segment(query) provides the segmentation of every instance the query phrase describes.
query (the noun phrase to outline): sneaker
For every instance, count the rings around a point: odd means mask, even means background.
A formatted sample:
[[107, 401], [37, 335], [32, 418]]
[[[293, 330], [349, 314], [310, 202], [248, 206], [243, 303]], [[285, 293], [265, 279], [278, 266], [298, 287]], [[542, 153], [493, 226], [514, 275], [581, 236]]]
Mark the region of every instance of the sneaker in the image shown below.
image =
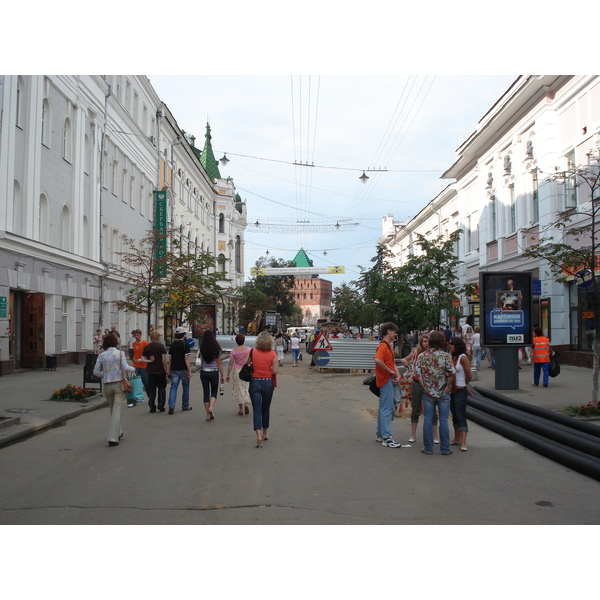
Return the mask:
[[384, 441], [384, 438], [382, 436], [378, 435], [376, 437], [376, 442], [379, 442], [380, 443]]
[[192, 409], [192, 407], [188, 407], [190, 406], [186, 407], [184, 407], [183, 406], [182, 411], [191, 411]]
[[135, 407], [135, 403], [129, 403], [127, 404], [128, 408], [130, 408]]
[[390, 447], [392, 448], [396, 448], [401, 447], [401, 444], [397, 442], [392, 438], [390, 437], [391, 438], [384, 439], [382, 442], [382, 446]]

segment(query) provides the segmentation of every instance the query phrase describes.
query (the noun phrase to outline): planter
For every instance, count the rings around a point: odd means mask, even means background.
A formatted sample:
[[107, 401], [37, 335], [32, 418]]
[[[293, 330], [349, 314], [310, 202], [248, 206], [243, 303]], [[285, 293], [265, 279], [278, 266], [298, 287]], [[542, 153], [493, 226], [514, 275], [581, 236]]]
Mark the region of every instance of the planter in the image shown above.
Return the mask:
[[48, 399], [49, 401], [66, 402], [76, 402], [80, 403], [83, 402], [87, 402], [90, 400], [94, 399], [100, 395], [99, 393], [96, 393], [91, 396], [89, 396], [85, 398], [53, 398]]

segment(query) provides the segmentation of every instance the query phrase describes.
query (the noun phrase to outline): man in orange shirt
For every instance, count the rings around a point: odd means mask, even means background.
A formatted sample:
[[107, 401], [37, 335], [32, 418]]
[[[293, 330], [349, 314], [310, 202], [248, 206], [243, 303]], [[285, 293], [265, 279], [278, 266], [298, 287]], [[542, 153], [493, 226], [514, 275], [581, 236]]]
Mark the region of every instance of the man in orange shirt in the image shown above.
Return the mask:
[[377, 421], [376, 441], [381, 442], [383, 446], [394, 448], [402, 446], [392, 438], [391, 427], [394, 410], [394, 385], [398, 385], [400, 381], [400, 374], [394, 360], [393, 343], [398, 335], [398, 327], [393, 323], [389, 322], [382, 325], [381, 330], [382, 341], [380, 342], [374, 358], [376, 378], [376, 384], [380, 391]]
[[[148, 344], [147, 340], [142, 340], [142, 331], [138, 329], [132, 332], [135, 339], [132, 343], [133, 357], [133, 365], [136, 369], [136, 374], [140, 376], [147, 395], [149, 396], [148, 389], [147, 363], [140, 361], [144, 349]], [[136, 405], [135, 404], [128, 404], [130, 407]]]
[[552, 351], [549, 342], [550, 342], [549, 338], [545, 337], [541, 328], [538, 327], [534, 328], [533, 349], [532, 356], [534, 364], [534, 385], [539, 386], [540, 371], [543, 371], [543, 386], [548, 388], [549, 374], [549, 370], [550, 356]]

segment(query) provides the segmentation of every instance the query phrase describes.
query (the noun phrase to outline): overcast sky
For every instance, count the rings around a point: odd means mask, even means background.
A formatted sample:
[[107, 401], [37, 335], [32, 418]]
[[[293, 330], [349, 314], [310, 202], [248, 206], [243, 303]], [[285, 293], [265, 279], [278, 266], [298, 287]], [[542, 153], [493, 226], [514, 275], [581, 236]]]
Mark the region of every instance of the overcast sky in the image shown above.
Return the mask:
[[[369, 267], [381, 232], [381, 218], [388, 213], [399, 219], [410, 219], [452, 181], [439, 179], [442, 173], [455, 161], [455, 150], [475, 129], [478, 121], [518, 76], [414, 75], [382, 76], [151, 76], [150, 80], [182, 129], [196, 137], [196, 146], [203, 146], [207, 121], [211, 125], [212, 145], [217, 159], [226, 153], [231, 162], [219, 168], [223, 177], [231, 176], [248, 209], [245, 252], [246, 273], [268, 249], [269, 255], [291, 260], [302, 246], [316, 266], [345, 265], [346, 275], [321, 275], [337, 285], [359, 278], [359, 265]], [[365, 185], [359, 179], [364, 169], [369, 178]], [[315, 166], [298, 166], [293, 163], [308, 163]]]

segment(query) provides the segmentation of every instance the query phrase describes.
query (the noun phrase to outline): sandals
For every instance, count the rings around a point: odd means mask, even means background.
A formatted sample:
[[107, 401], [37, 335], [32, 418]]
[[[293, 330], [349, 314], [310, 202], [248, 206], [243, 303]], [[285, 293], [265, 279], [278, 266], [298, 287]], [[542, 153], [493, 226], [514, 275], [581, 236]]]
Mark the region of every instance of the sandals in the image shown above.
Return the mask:
[[466, 452], [468, 450], [467, 446], [463, 445], [464, 446], [461, 446], [460, 450], [464, 452]]

